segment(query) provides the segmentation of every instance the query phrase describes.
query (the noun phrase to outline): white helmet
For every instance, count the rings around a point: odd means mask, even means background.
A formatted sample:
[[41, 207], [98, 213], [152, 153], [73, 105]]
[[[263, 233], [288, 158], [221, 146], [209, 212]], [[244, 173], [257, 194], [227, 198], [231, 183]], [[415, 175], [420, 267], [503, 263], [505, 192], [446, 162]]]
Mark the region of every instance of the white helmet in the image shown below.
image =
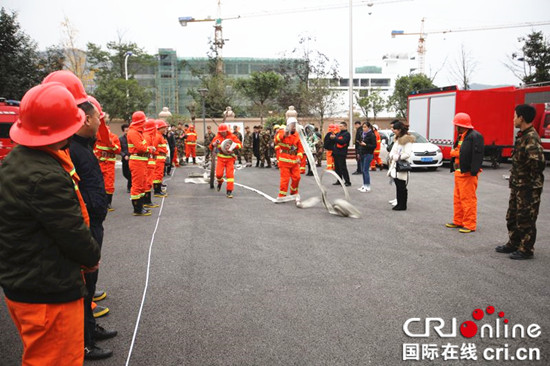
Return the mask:
[[375, 130], [379, 130], [379, 128], [377, 124], [373, 124], [372, 126]]
[[298, 121], [296, 117], [289, 117], [286, 122], [287, 127], [288, 125], [293, 123], [297, 123]]

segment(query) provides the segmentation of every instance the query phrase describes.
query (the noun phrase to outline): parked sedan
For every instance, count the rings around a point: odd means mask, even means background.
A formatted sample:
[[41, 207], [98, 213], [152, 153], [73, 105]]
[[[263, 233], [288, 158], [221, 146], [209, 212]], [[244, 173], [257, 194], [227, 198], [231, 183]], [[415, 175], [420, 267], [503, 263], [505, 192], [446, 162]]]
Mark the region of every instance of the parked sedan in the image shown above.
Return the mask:
[[[432, 170], [435, 170], [443, 164], [443, 155], [441, 149], [436, 145], [429, 142], [426, 138], [414, 131], [409, 131], [409, 133], [415, 137], [416, 141], [413, 145], [413, 154], [411, 167], [416, 168], [428, 168]], [[393, 145], [394, 133], [390, 130], [380, 130], [379, 132], [381, 136], [381, 148], [380, 157], [386, 166], [388, 164], [389, 152], [388, 148]]]

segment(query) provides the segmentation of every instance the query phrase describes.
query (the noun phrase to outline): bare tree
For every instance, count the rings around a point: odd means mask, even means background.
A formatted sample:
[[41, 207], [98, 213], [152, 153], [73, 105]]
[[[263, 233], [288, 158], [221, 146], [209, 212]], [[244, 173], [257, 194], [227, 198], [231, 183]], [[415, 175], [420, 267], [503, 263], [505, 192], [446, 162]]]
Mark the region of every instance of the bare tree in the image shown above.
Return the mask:
[[78, 30], [74, 28], [67, 16], [65, 16], [64, 21], [61, 23], [63, 35], [62, 46], [64, 48], [65, 58], [65, 67], [76, 75], [79, 79], [84, 80], [86, 77], [86, 55], [84, 51], [77, 48], [76, 43], [78, 34]]
[[460, 53], [458, 58], [451, 66], [449, 70], [450, 74], [452, 78], [451, 82], [455, 82], [460, 85], [463, 90], [469, 90], [472, 76], [478, 64], [473, 58], [470, 52], [466, 50], [463, 44], [461, 46]]

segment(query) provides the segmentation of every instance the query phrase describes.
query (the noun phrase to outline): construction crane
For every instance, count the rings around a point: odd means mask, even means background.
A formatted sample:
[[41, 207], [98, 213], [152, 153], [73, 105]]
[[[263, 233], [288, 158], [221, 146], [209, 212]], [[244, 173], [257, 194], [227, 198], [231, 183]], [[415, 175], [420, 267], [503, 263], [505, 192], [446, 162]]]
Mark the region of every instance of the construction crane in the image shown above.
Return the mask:
[[223, 38], [222, 27], [222, 20], [237, 19], [241, 17], [239, 16], [228, 18], [221, 18], [221, 0], [218, 0], [217, 17], [213, 19], [209, 17], [205, 19], [197, 19], [188, 16], [184, 17], [179, 17], [178, 19], [181, 26], [187, 26], [187, 23], [200, 22], [215, 22], [214, 29], [214, 40], [213, 44], [217, 59], [216, 69], [216, 73], [220, 74], [223, 73], [223, 67], [222, 50], [225, 43], [226, 39]]
[[426, 37], [430, 34], [434, 34], [441, 33], [439, 34], [464, 32], [479, 31], [513, 28], [529, 27], [545, 25], [549, 25], [550, 21], [529, 22], [510, 24], [505, 24], [490, 26], [485, 26], [450, 29], [440, 30], [425, 32], [424, 27], [425, 18], [422, 18], [420, 32], [414, 33], [406, 33], [401, 30], [393, 30], [391, 33], [392, 37], [406, 35], [414, 35], [419, 36], [417, 52], [418, 54], [418, 72], [425, 74]]

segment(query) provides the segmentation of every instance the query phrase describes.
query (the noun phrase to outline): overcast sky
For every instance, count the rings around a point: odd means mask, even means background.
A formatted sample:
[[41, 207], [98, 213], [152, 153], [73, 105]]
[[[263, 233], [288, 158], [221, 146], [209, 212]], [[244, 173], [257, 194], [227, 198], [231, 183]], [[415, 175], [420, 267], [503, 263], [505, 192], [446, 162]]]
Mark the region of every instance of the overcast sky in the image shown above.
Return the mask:
[[[197, 19], [217, 16], [217, 0], [161, 0], [157, 1], [133, 0], [95, 0], [91, 2], [68, 0], [2, 0], [1, 5], [18, 13], [21, 26], [42, 48], [60, 43], [63, 37], [61, 23], [66, 15], [78, 32], [77, 45], [84, 49], [88, 41], [103, 45], [118, 38], [118, 34], [123, 35], [123, 40], [135, 42], [151, 54], [157, 53], [158, 48], [175, 48], [179, 57], [204, 57], [208, 49], [208, 40], [214, 33], [212, 23], [192, 23], [182, 28], [178, 22], [178, 16], [191, 16]], [[366, 6], [367, 1], [354, 0], [353, 25], [354, 66], [378, 64], [384, 54], [394, 52], [416, 53], [418, 36], [402, 36], [391, 39], [391, 31], [419, 32], [422, 17], [426, 18], [425, 32], [452, 29], [546, 21], [550, 21], [550, 0], [372, 0], [373, 6]], [[349, 14], [346, 0], [224, 0], [222, 4], [222, 18], [240, 15], [240, 19], [223, 21], [224, 38], [228, 39], [222, 54], [227, 57], [279, 57], [297, 46], [300, 35], [309, 35], [317, 40], [309, 46], [337, 60], [340, 66], [340, 74], [346, 77], [348, 72], [348, 24]], [[449, 69], [459, 58], [459, 52], [462, 44], [477, 64], [472, 82], [487, 84], [518, 84], [519, 80], [504, 66], [508, 55], [520, 48], [519, 37], [529, 34], [533, 30], [542, 31], [550, 38], [550, 24], [533, 28], [515, 28], [446, 34], [429, 34], [426, 43], [426, 74], [431, 75], [440, 70], [434, 82], [440, 86], [458, 83], [449, 75]], [[343, 5], [340, 9], [292, 12], [287, 10], [326, 8], [334, 5]]]

